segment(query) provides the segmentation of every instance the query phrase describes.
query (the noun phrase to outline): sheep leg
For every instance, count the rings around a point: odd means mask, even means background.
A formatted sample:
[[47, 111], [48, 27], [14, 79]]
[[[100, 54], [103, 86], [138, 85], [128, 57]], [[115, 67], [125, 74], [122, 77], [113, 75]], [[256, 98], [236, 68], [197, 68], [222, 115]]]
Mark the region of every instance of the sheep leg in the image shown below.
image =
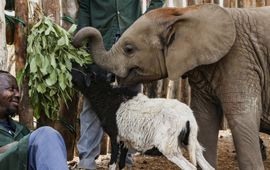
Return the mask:
[[119, 144], [118, 144], [116, 139], [112, 138], [111, 139], [111, 158], [109, 164], [109, 170], [116, 170], [116, 164], [118, 156], [119, 150]]
[[202, 148], [198, 142], [196, 152], [196, 158], [199, 165], [203, 170], [214, 170], [214, 169], [206, 160], [203, 155], [203, 151]]
[[126, 158], [128, 150], [129, 149], [125, 148], [124, 144], [122, 142], [120, 145], [120, 153], [119, 168], [120, 170], [124, 169], [125, 165]]
[[196, 170], [196, 167], [188, 161], [185, 157], [178, 153], [176, 153], [172, 155], [165, 155], [167, 158], [169, 160], [175, 164], [179, 167], [184, 170]]

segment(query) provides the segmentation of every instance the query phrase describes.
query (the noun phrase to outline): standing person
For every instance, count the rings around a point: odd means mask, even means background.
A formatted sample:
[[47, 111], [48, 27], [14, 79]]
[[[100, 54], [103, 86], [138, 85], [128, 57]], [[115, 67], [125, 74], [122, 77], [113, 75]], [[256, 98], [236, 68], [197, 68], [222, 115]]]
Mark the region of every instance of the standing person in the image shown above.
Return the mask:
[[35, 169], [43, 170], [68, 170], [66, 149], [64, 141], [61, 135], [55, 130], [49, 127], [42, 127], [32, 132], [24, 126], [18, 122], [13, 120], [12, 117], [17, 113], [20, 99], [20, 95], [17, 83], [15, 77], [7, 72], [0, 70], [0, 170], [37, 170]]
[[[91, 26], [97, 28], [102, 34], [105, 47], [108, 51], [126, 29], [138, 18], [142, 15], [141, 4], [140, 0], [108, 0], [104, 1], [98, 0], [80, 0], [79, 5], [78, 30], [82, 28], [87, 26]], [[81, 135], [77, 146], [79, 152], [80, 162], [78, 167], [81, 169], [96, 169], [95, 158], [99, 156], [100, 150], [100, 144], [103, 135], [103, 131], [99, 121], [96, 115], [92, 110], [88, 100], [84, 98], [83, 110], [80, 115], [80, 127]], [[152, 0], [147, 10], [148, 11], [152, 9], [157, 8], [162, 6], [165, 0]], [[141, 91], [141, 85], [129, 87], [136, 91]], [[133, 165], [130, 159], [127, 159], [126, 164], [129, 168]], [[127, 157], [129, 157], [130, 153]]]

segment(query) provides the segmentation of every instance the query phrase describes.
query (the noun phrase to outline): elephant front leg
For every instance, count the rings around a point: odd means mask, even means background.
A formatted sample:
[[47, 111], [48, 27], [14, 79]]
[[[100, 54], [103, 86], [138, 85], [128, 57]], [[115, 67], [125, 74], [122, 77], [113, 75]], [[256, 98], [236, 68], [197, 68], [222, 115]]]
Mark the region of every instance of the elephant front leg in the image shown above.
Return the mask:
[[264, 168], [262, 159], [260, 151], [259, 137], [259, 128], [261, 112], [261, 96], [250, 96], [250, 92], [249, 94], [234, 94], [232, 97], [229, 93], [222, 96], [221, 100], [223, 107], [223, 111], [228, 121], [229, 126], [231, 130], [235, 147], [236, 148], [237, 158], [239, 165], [240, 170], [263, 170]]
[[191, 107], [194, 112], [194, 116], [195, 116], [199, 127], [198, 138], [198, 139], [200, 143], [205, 149], [204, 156], [207, 161], [215, 168], [216, 166], [217, 144], [218, 136], [219, 129], [222, 118], [222, 114], [217, 106], [211, 102], [198, 92], [197, 94], [196, 90], [192, 91], [192, 96]]

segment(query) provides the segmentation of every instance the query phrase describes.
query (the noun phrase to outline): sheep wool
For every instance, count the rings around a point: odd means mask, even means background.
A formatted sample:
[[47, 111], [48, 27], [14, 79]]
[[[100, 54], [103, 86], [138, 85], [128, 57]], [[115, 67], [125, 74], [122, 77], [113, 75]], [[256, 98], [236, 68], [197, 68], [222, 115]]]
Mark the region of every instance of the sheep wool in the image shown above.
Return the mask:
[[[158, 146], [163, 149], [169, 151], [174, 151], [178, 146], [178, 138], [176, 138], [185, 127], [188, 120], [192, 126], [192, 131], [197, 132], [198, 129], [196, 121], [190, 108], [186, 105], [174, 99], [168, 99], [158, 98], [150, 99], [146, 96], [142, 94], [138, 94], [138, 95], [124, 103], [121, 104], [116, 114], [117, 118], [116, 117], [117, 123], [119, 140], [124, 142], [125, 145], [129, 148], [133, 148], [139, 151], [145, 152], [146, 150], [150, 149], [155, 146]], [[198, 134], [190, 133], [192, 134], [196, 135]]]

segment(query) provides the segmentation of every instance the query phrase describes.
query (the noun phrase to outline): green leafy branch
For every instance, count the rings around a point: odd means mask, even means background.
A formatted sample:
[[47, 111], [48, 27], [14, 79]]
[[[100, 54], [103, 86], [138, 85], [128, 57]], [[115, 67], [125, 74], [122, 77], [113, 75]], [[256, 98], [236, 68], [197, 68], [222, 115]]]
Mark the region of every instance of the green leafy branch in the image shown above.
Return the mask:
[[70, 42], [71, 34], [58, 25], [53, 22], [51, 18], [43, 16], [32, 28], [27, 40], [28, 41], [27, 52], [28, 56], [26, 65], [21, 74], [21, 81], [24, 76], [29, 76], [29, 95], [34, 111], [34, 115], [37, 119], [40, 117], [40, 113], [43, 112], [51, 119], [56, 119], [60, 104], [59, 104], [62, 99], [65, 103], [70, 99], [74, 92], [71, 82], [72, 78], [71, 74], [72, 62], [78, 63], [81, 65], [88, 64], [92, 62], [89, 54], [84, 50], [75, 48]]

